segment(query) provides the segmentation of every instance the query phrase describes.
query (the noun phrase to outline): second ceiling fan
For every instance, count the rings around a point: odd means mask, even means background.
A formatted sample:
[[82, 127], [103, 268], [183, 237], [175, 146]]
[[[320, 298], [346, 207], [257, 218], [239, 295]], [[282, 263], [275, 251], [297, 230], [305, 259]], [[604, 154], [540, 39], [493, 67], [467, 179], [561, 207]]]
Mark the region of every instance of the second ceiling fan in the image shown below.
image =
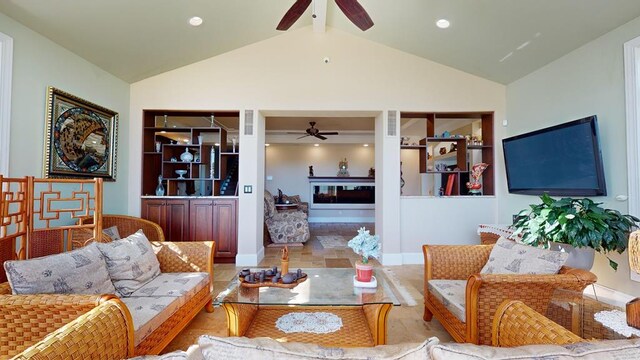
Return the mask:
[[[357, 0], [335, 0], [337, 5], [350, 21], [363, 31], [365, 31], [372, 27], [374, 24], [364, 8], [359, 4]], [[309, 6], [313, 0], [297, 0], [287, 12], [281, 20], [276, 29], [283, 31], [287, 30], [299, 19]]]
[[325, 134], [326, 135], [339, 135], [339, 133], [337, 132], [320, 132], [320, 130], [316, 128], [315, 129], [316, 122], [310, 122], [310, 127], [306, 129], [304, 133], [296, 132], [289, 132], [289, 134], [302, 135], [304, 135], [299, 137], [296, 139], [301, 139], [309, 136], [313, 136], [322, 140], [326, 140]]

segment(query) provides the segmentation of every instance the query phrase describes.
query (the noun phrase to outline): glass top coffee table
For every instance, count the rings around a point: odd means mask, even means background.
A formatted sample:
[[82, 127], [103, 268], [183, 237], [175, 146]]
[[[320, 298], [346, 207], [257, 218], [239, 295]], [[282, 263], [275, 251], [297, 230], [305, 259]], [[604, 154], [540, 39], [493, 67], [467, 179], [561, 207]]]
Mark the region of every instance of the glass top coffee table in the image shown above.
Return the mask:
[[229, 336], [269, 337], [282, 341], [307, 342], [336, 347], [374, 346], [386, 343], [386, 320], [392, 306], [399, 306], [400, 302], [394, 295], [384, 274], [380, 270], [376, 275], [378, 286], [374, 288], [354, 288], [353, 283], [354, 269], [315, 268], [302, 270], [307, 274], [307, 280], [290, 289], [273, 287], [252, 288], [241, 286], [237, 278], [231, 281], [227, 288], [219, 294], [213, 304], [223, 306], [227, 314]]

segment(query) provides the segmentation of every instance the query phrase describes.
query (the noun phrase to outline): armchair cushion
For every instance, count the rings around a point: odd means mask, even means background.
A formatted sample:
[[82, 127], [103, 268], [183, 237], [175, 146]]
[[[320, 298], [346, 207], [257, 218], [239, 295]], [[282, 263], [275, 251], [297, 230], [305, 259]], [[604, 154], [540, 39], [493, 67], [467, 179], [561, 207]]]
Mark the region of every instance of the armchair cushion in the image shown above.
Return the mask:
[[14, 295], [41, 294], [114, 294], [116, 290], [111, 281], [104, 258], [95, 243], [88, 246], [69, 252], [27, 260], [5, 261], [4, 267]]
[[429, 280], [427, 285], [430, 292], [454, 315], [462, 322], [466, 322], [465, 303], [465, 295], [467, 280]]
[[568, 253], [543, 249], [527, 245], [519, 244], [514, 241], [501, 237], [496, 243], [491, 252], [488, 260], [480, 273], [483, 274], [556, 274], [565, 263], [568, 257]]
[[139, 231], [134, 234], [127, 237], [127, 238], [107, 243], [96, 243], [106, 261], [108, 271], [116, 290], [120, 296], [128, 296], [160, 274], [160, 265], [150, 243], [142, 231]]
[[184, 304], [183, 299], [179, 297], [167, 296], [154, 296], [150, 297], [126, 297], [121, 299], [130, 311], [133, 320], [134, 334], [134, 346], [138, 346], [145, 338], [159, 327]]

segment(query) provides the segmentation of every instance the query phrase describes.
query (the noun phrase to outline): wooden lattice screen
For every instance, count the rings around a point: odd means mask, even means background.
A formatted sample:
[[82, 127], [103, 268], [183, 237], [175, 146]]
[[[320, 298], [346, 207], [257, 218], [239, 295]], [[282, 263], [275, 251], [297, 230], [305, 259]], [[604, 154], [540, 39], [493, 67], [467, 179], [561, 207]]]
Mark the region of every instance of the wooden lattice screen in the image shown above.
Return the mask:
[[[32, 177], [19, 178], [3, 178], [0, 174], [0, 264], [7, 260], [33, 258], [64, 252], [83, 245], [97, 237], [102, 231], [102, 179], [77, 180], [73, 179], [36, 179]], [[0, 265], [0, 283], [6, 281], [4, 270]], [[79, 219], [92, 218], [91, 223], [79, 225]]]
[[[7, 260], [25, 259], [25, 248], [28, 230], [29, 208], [29, 180], [26, 178], [14, 179], [16, 178], [5, 178], [0, 174], [0, 264]], [[7, 281], [4, 268], [0, 265], [0, 283]]]

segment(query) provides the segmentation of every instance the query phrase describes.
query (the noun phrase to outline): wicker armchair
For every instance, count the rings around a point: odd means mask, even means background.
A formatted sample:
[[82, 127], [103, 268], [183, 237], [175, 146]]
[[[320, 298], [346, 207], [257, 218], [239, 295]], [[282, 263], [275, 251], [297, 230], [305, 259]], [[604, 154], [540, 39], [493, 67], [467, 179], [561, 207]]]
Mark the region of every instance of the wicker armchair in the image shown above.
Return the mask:
[[[119, 234], [123, 238], [135, 233], [137, 231], [142, 229], [146, 237], [151, 241], [165, 241], [163, 230], [158, 224], [148, 220], [136, 217], [124, 215], [102, 215], [102, 229], [106, 229], [113, 226], [117, 226]], [[89, 231], [85, 229], [74, 229], [71, 233], [73, 248], [76, 248], [84, 246], [93, 240], [93, 234]], [[84, 225], [93, 223], [93, 218], [81, 218], [78, 225]], [[109, 242], [113, 240], [103, 232], [100, 242]]]
[[[597, 276], [587, 271], [566, 267], [562, 267], [558, 274], [548, 275], [524, 275], [480, 274], [481, 269], [487, 261], [493, 245], [475, 245], [439, 246], [423, 245], [425, 263], [424, 286], [424, 321], [430, 321], [434, 315], [457, 342], [465, 342], [487, 345], [491, 344], [491, 326], [493, 317], [499, 305], [505, 300], [520, 300], [539, 312], [545, 313], [555, 289], [566, 289], [580, 292], [588, 285], [597, 281]], [[436, 279], [459, 280], [467, 280], [464, 290], [464, 315], [465, 321], [461, 321], [437, 296], [430, 292], [428, 282]]]
[[525, 345], [548, 344], [555, 344], [560, 345], [586, 341], [567, 329], [549, 319], [526, 305], [522, 301], [510, 300], [506, 300], [500, 305], [495, 314], [492, 329], [492, 346], [501, 347], [512, 347]]
[[[0, 288], [0, 358], [16, 355], [38, 342], [54, 331], [115, 296], [77, 295], [68, 294], [40, 295], [11, 295], [11, 289], [8, 283], [1, 283]], [[190, 322], [203, 308], [209, 312], [213, 312], [212, 295], [214, 248], [214, 242], [152, 242], [162, 273], [181, 272], [208, 272], [210, 279], [209, 286], [197, 292], [163, 323], [137, 345], [133, 351], [135, 356], [157, 354], [165, 348]], [[126, 305], [122, 304], [126, 312], [131, 328], [131, 335], [127, 343], [133, 350], [133, 321]], [[122, 331], [105, 327], [106, 331], [121, 336]], [[82, 336], [101, 336], [102, 331], [94, 333], [88, 332]], [[92, 358], [90, 355], [78, 358]], [[105, 358], [123, 358], [117, 356]]]

